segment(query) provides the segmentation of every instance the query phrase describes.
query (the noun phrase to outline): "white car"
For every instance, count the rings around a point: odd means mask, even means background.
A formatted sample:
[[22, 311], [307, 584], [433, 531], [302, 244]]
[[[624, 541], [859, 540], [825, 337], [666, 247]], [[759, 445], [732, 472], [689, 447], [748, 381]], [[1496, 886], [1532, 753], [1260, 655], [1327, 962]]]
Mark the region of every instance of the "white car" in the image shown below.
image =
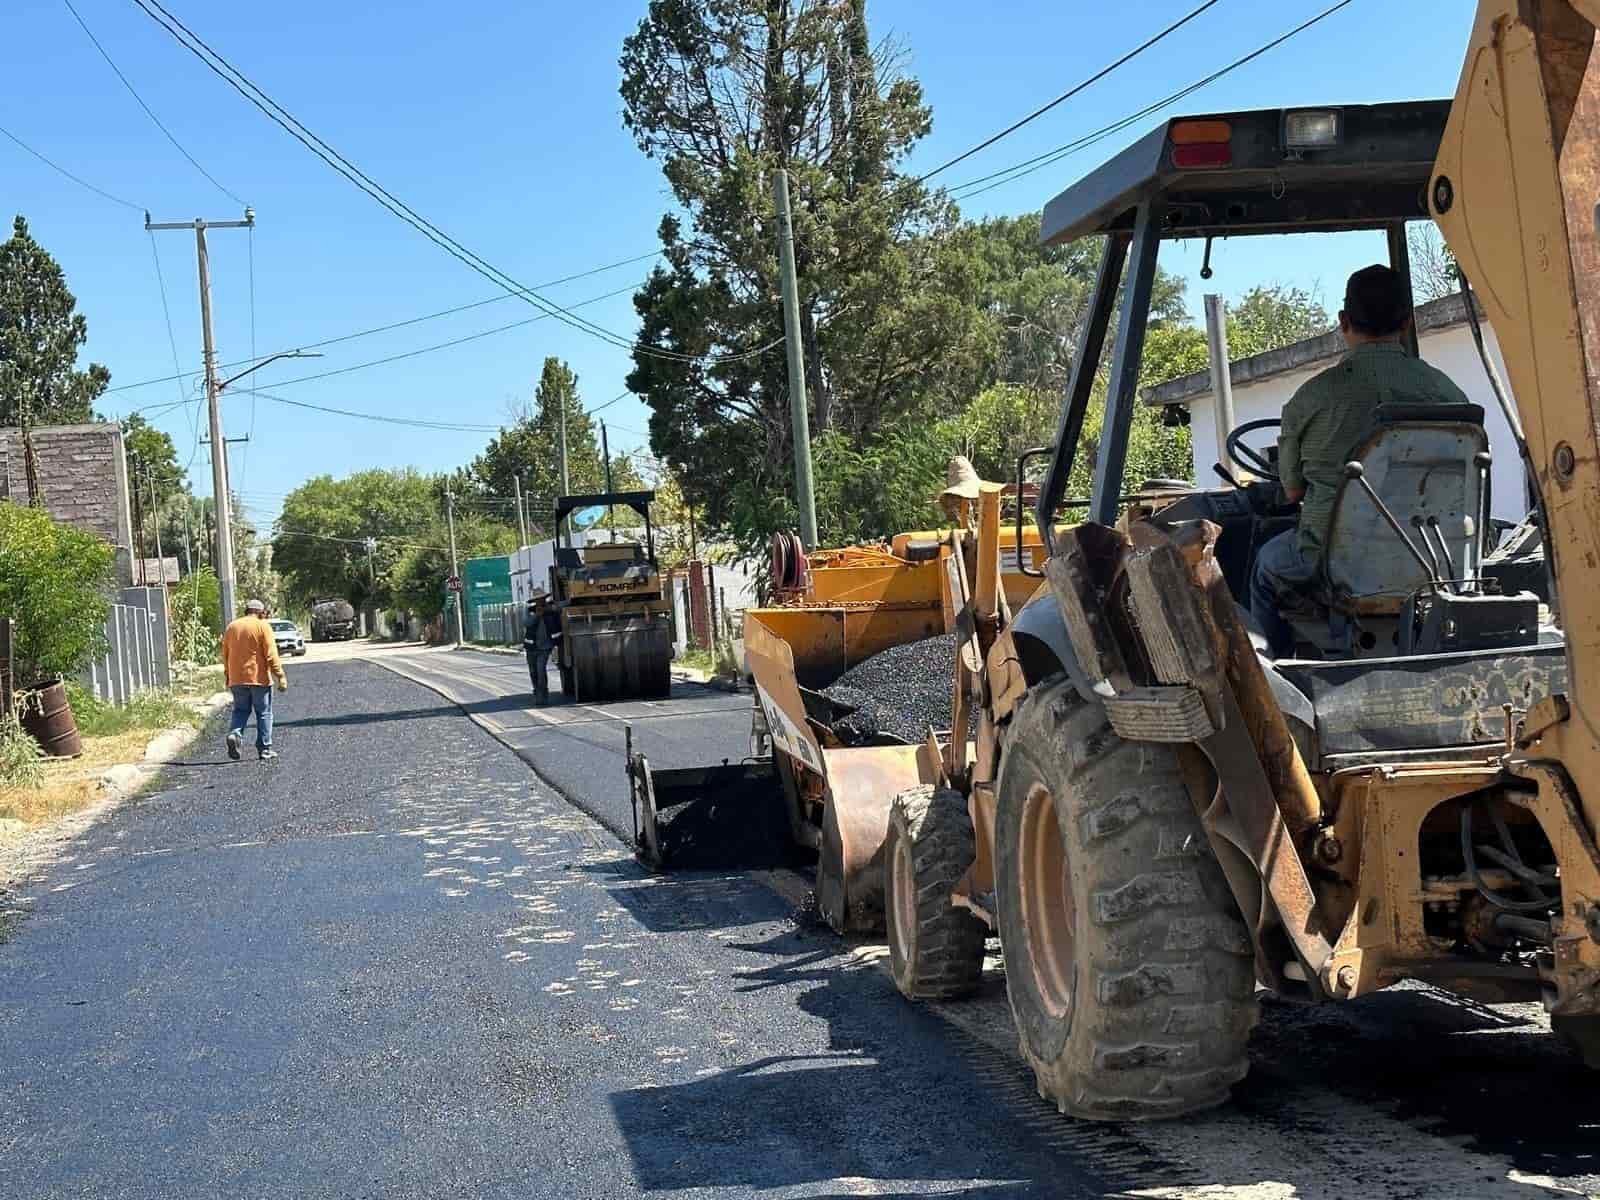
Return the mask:
[[281, 655], [303, 656], [308, 652], [302, 635], [296, 624], [292, 621], [284, 619], [274, 619], [269, 622], [273, 630], [277, 649]]

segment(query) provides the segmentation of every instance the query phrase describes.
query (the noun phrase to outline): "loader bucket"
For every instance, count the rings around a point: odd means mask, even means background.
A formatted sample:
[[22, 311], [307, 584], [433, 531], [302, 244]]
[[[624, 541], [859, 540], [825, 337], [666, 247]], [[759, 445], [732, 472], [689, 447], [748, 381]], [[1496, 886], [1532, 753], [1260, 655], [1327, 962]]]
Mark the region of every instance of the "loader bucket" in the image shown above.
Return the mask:
[[[943, 609], [936, 562], [912, 584], [897, 579], [891, 593], [898, 598], [880, 606], [844, 607], [829, 605], [748, 610], [745, 618], [745, 652], [775, 754], [784, 756], [801, 792], [821, 794], [822, 806], [816, 891], [821, 912], [835, 931], [870, 932], [884, 928], [884, 885], [882, 855], [891, 804], [898, 792], [932, 780], [935, 767], [921, 747], [902, 745], [855, 748], [824, 747], [811, 720], [800, 686], [824, 688], [853, 664], [881, 650], [943, 631]], [[881, 578], [875, 592], [884, 595]], [[871, 596], [873, 588], [855, 595]]]
[[927, 769], [928, 756], [924, 748], [910, 745], [825, 750], [823, 755], [828, 787], [816, 881], [817, 906], [831, 927], [839, 932], [876, 932], [884, 930], [886, 881], [883, 854], [892, 802], [900, 792], [934, 780], [934, 772]]

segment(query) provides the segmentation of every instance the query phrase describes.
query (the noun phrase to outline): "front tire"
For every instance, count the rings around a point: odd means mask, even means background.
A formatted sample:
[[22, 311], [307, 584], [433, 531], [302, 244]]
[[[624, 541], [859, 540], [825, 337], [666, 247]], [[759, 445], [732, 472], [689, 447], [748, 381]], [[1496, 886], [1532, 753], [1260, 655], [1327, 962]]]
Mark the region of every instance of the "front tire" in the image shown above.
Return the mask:
[[886, 922], [892, 974], [901, 993], [910, 1000], [958, 998], [972, 994], [980, 986], [987, 926], [967, 909], [952, 904], [951, 893], [976, 856], [975, 837], [964, 796], [952, 789], [921, 786], [898, 794], [892, 805], [883, 858], [887, 875]]
[[1031, 692], [1020, 705], [1008, 733], [999, 780], [996, 838], [997, 903], [1008, 989], [1023, 1056], [1034, 1070], [1039, 1094], [1068, 1115], [1095, 1120], [1164, 1119], [1222, 1104], [1248, 1070], [1247, 1040], [1256, 1018], [1252, 945], [1185, 787], [1173, 746], [1123, 741], [1108, 725], [1101, 707], [1085, 702], [1064, 678]]

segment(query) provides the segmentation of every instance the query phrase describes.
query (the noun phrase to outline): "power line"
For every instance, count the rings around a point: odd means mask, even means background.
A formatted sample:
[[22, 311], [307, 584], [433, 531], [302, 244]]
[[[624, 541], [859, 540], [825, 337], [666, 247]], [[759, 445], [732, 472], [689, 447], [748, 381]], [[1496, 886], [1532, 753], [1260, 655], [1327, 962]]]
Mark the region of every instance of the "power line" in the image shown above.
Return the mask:
[[464, 246], [403, 202], [303, 124], [171, 14], [158, 0], [133, 0], [137, 5], [200, 61], [319, 158], [386, 209], [474, 271], [573, 328], [631, 353], [670, 361], [715, 364], [729, 363], [756, 357], [784, 343], [780, 337], [763, 345], [726, 355], [695, 355], [649, 346], [590, 321], [549, 300]]
[[1005, 128], [920, 176], [915, 182], [921, 183], [994, 144], [1076, 95], [1155, 45], [1215, 5], [1220, 0], [1207, 0], [1147, 40], [1062, 94]]
[[[510, 294], [504, 294], [407, 319], [289, 348], [301, 350], [318, 349], [456, 314], [513, 298]], [[536, 286], [548, 288], [589, 277], [660, 256], [661, 251], [657, 250], [559, 278]], [[168, 382], [172, 379], [202, 375], [202, 370], [192, 370], [172, 376], [154, 378], [107, 389], [107, 393], [136, 389]], [[570, 305], [575, 308], [598, 302], [633, 289], [629, 287]], [[245, 365], [258, 360], [253, 357], [219, 364], [219, 371]]]
[[277, 403], [304, 409], [387, 424], [443, 431], [499, 433], [502, 427], [489, 425], [440, 422], [371, 413], [325, 406], [281, 397], [261, 391], [257, 393], [260, 397]]
[[991, 173], [954, 186], [950, 191], [958, 199], [966, 200], [1029, 175], [1113, 134], [1187, 97], [1281, 45], [1351, 4], [1354, 0], [1341, 0], [1292, 29], [1203, 78], [1120, 119], [1054, 149]]
[[71, 181], [107, 200], [137, 212], [145, 212], [145, 206], [137, 204], [112, 194], [88, 182], [55, 162], [25, 142], [5, 128], [0, 127], [0, 133], [24, 151]]
[[[388, 364], [444, 349], [453, 347], [535, 323], [547, 319], [548, 314], [541, 314], [536, 316], [432, 345], [349, 366], [278, 381], [274, 386], [283, 387], [325, 379], [376, 366]], [[582, 305], [593, 304], [635, 290], [632, 284], [579, 303]]]
[[246, 203], [212, 176], [176, 138], [151, 109], [104, 48], [73, 5], [71, 0], [61, 0], [95, 48], [140, 107], [167, 139], [192, 166], [219, 190], [242, 206]]

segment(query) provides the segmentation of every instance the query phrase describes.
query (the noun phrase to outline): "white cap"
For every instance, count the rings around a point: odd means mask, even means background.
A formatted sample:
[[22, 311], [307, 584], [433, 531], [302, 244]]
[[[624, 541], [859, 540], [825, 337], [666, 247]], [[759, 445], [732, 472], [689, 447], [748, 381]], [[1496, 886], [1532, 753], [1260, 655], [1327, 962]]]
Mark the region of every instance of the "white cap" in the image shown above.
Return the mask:
[[245, 605], [246, 612], [264, 612], [266, 607], [263, 601], [259, 599], [248, 599]]

